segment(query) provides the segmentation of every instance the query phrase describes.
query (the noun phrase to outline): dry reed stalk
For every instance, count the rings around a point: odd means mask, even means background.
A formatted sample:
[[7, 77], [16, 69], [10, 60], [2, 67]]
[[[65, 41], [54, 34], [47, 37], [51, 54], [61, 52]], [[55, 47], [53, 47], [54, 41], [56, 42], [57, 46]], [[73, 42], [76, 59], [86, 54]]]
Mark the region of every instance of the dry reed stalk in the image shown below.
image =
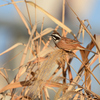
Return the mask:
[[30, 1], [28, 1], [26, 2], [34, 7], [35, 7], [35, 6], [45, 14], [58, 25], [65, 29], [67, 32], [71, 33], [73, 31], [70, 29], [57, 19], [51, 15], [43, 9], [34, 3]]
[[[22, 67], [24, 63], [28, 49], [30, 43], [32, 39], [34, 33], [36, 29], [36, 25], [34, 25], [32, 32], [32, 34], [31, 34], [28, 42], [23, 53], [22, 59], [20, 63], [20, 67], [21, 67], [19, 70], [18, 74], [17, 74], [15, 79], [17, 82], [22, 74], [21, 71], [22, 73], [23, 68]], [[12, 80], [12, 82], [13, 82], [13, 81]]]
[[29, 20], [29, 22], [32, 29], [32, 24], [29, 11], [28, 6], [26, 2], [26, 0], [24, 0], [26, 5], [27, 12]]
[[[63, 0], [63, 4], [62, 11], [62, 22], [64, 25], [65, 15], [65, 0]], [[66, 36], [64, 33], [64, 29], [62, 27], [62, 36]]]
[[67, 0], [66, 0], [67, 4], [72, 11], [76, 16], [80, 23], [88, 34], [89, 34], [96, 47], [98, 51], [99, 53], [100, 51], [100, 50], [94, 38], [91, 33], [87, 28], [84, 23], [83, 23], [75, 12], [68, 3]]
[[[60, 59], [61, 58], [63, 58], [61, 57], [65, 55], [61, 53], [63, 53], [62, 50], [59, 50], [55, 51], [49, 55], [48, 59], [45, 61], [43, 63], [41, 67], [37, 73], [36, 76], [36, 81], [32, 83], [34, 84], [31, 86], [27, 95], [32, 95], [34, 99], [35, 96], [36, 98], [39, 92], [43, 87], [44, 86], [47, 79], [49, 79], [49, 78], [52, 74], [53, 73], [53, 69], [54, 69], [58, 68], [54, 65], [56, 65], [56, 61]], [[42, 80], [42, 82], [39, 81]]]
[[31, 35], [30, 29], [23, 15], [16, 4], [15, 2], [14, 4], [14, 0], [10, 0], [12, 1], [12, 3], [16, 9], [18, 13], [24, 24], [28, 30], [29, 35]]
[[15, 1], [17, 2], [12, 1], [14, 2], [10, 2], [6, 4], [0, 5], [0, 7], [6, 6], [11, 4], [18, 3], [23, 3], [25, 1]]
[[[90, 67], [96, 60], [98, 57], [98, 55], [94, 55], [89, 59], [88, 60], [89, 51], [80, 51], [81, 53], [82, 61], [76, 56], [74, 51], [72, 58], [68, 58], [69, 53], [68, 55], [65, 51], [56, 49], [52, 47], [53, 48], [47, 47], [50, 45], [51, 37], [46, 43], [42, 38], [49, 33], [54, 30], [53, 28], [47, 28], [43, 30], [43, 26], [44, 18], [43, 20], [40, 34], [36, 31], [37, 36], [34, 36], [34, 33], [37, 27], [36, 9], [38, 8], [40, 10], [45, 14], [52, 20], [57, 24], [62, 27], [63, 31], [63, 37], [64, 35], [65, 37], [68, 32], [72, 34], [76, 40], [79, 35], [79, 34], [83, 33], [83, 39], [84, 37], [84, 31], [86, 31], [90, 36], [92, 40], [91, 41], [86, 48], [90, 50], [95, 46], [97, 47], [98, 51], [100, 51], [98, 45], [100, 45], [96, 43], [96, 38], [92, 36], [92, 35], [87, 28], [90, 25], [87, 19], [88, 24], [89, 25], [85, 26], [84, 21], [86, 21], [87, 20], [81, 21], [78, 16], [70, 6], [67, 1], [67, 3], [69, 7], [77, 17], [80, 23], [80, 27], [77, 36], [73, 33], [71, 29], [64, 25], [65, 9], [65, 0], [63, 0], [62, 20], [62, 22], [61, 22], [47, 12], [36, 4], [36, 0], [35, 1], [35, 3], [28, 1], [24, 0], [26, 5], [28, 15], [30, 24], [32, 29], [32, 33], [23, 15], [16, 4], [20, 2], [14, 2], [14, 0], [11, 0], [12, 2], [8, 4], [13, 4], [17, 11], [24, 24], [28, 30], [28, 34], [30, 34], [30, 36], [29, 40], [27, 44], [18, 43], [13, 46], [2, 53], [1, 52], [0, 56], [10, 51], [20, 45], [24, 45], [25, 46], [25, 50], [23, 51], [23, 55], [20, 64], [21, 68], [19, 68], [19, 71], [16, 76], [15, 81], [9, 82], [8, 79], [7, 69], [2, 68], [5, 72], [5, 75], [0, 69], [0, 73], [4, 78], [8, 84], [8, 85], [1, 89], [0, 90], [1, 95], [2, 93], [2, 98], [6, 97], [3, 95], [10, 95], [12, 100], [22, 99], [23, 100], [35, 99], [37, 96], [43, 100], [43, 91], [46, 99], [47, 100], [50, 98], [47, 88], [50, 88], [55, 91], [55, 90], [51, 88], [56, 87], [59, 89], [55, 95], [55, 100], [66, 100], [71, 98], [78, 99], [91, 99], [93, 100], [95, 98], [100, 99], [100, 96], [91, 91], [91, 79], [90, 75], [92, 75], [96, 81], [100, 84], [99, 80], [97, 79], [93, 73], [94, 69], [100, 64], [97, 64], [91, 71]], [[73, 78], [71, 68], [75, 71], [71, 63], [73, 59], [73, 57], [76, 57], [83, 64], [79, 67], [83, 69], [79, 71], [79, 73], [76, 72], [76, 76], [77, 77]], [[35, 7], [35, 23], [34, 28], [32, 28], [32, 24], [27, 4], [29, 4]], [[33, 58], [31, 60], [29, 56], [29, 62], [28, 60], [26, 65], [24, 63], [28, 49], [30, 50], [30, 57], [32, 54]], [[14, 92], [11, 90], [19, 87], [23, 87], [21, 91], [19, 96], [16, 91]], [[27, 74], [25, 77], [24, 81], [18, 82], [19, 78], [25, 73]], [[85, 72], [85, 80], [82, 85], [77, 84], [83, 79], [82, 78], [82, 74], [84, 74]], [[56, 76], [61, 68], [62, 72], [60, 74]], [[67, 72], [68, 70], [69, 79], [65, 78], [67, 77]], [[43, 49], [41, 46], [42, 42], [44, 44]], [[41, 39], [39, 43], [37, 39]], [[10, 89], [10, 92], [5, 92]], [[55, 29], [56, 31], [58, 27], [58, 25]], [[3, 6], [5, 5], [0, 5], [0, 7]], [[90, 62], [91, 58], [93, 60]], [[61, 95], [62, 91], [64, 93]], [[36, 47], [33, 45], [36, 44]], [[31, 48], [30, 46], [31, 43]], [[85, 83], [85, 88], [84, 86]]]

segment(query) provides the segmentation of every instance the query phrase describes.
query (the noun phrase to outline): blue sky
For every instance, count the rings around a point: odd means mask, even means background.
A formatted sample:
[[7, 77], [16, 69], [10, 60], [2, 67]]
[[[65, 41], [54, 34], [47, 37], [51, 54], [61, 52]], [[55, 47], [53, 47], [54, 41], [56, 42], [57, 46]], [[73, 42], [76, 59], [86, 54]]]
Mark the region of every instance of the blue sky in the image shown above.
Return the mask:
[[[12, 37], [11, 36], [10, 32], [12, 32], [12, 30], [11, 30], [8, 32], [5, 29], [7, 28], [7, 26], [5, 27], [6, 24], [9, 24], [8, 27], [11, 23], [11, 27], [13, 27], [13, 25], [18, 25], [20, 28], [19, 30], [21, 30], [21, 28], [20, 26], [22, 26], [26, 29], [23, 23], [18, 14], [13, 5], [12, 4], [10, 5], [5, 6], [1, 7], [0, 8], [0, 34], [2, 41], [4, 40], [8, 40], [3, 42], [0, 41], [0, 46], [2, 46], [2, 50], [9, 47], [11, 45], [7, 45], [10, 44], [12, 45], [14, 42], [15, 44], [14, 40], [12, 41], [10, 37]], [[97, 34], [100, 35], [100, 0], [92, 0], [86, 0], [91, 2], [88, 5], [91, 6], [91, 3], [93, 1], [94, 2], [94, 6], [92, 3], [92, 9], [88, 10], [88, 6], [83, 6], [83, 8], [85, 8], [89, 11], [91, 12], [87, 15], [88, 14], [83, 14], [83, 13], [78, 14], [79, 18], [81, 18], [83, 21], [83, 17], [84, 19], [88, 19], [92, 27], [92, 29], [90, 30], [93, 34]], [[38, 1], [40, 0], [37, 0], [37, 4], [44, 8], [47, 11], [60, 20], [61, 20], [61, 13], [62, 13], [60, 9], [61, 9], [61, 0], [52, 0], [44, 1], [46, 0], [41, 0], [41, 2]], [[79, 25], [77, 20], [75, 16], [73, 21], [73, 16], [68, 15], [66, 18], [67, 20], [66, 22], [67, 26], [73, 30], [74, 32], [74, 30], [77, 32], [78, 28], [79, 29], [78, 26]], [[43, 16], [45, 16], [44, 23], [44, 27], [55, 27], [53, 22], [48, 22], [52, 20], [47, 21], [49, 20], [48, 19], [44, 14], [42, 16], [42, 13], [38, 11], [39, 15], [37, 16], [38, 18], [36, 19], [42, 22]], [[27, 15], [27, 14], [23, 3], [19, 4], [18, 5], [18, 6], [26, 17]], [[96, 81], [94, 84], [94, 85], [98, 87], [92, 88], [96, 93], [98, 93], [100, 96], [100, 87], [97, 83]], [[9, 0], [0, 0], [0, 5], [4, 4], [8, 3], [4, 1], [12, 2]], [[32, 17], [31, 17], [34, 24], [34, 18], [33, 16], [34, 12], [31, 8], [30, 11], [31, 10]], [[100, 70], [98, 67], [97, 72], [95, 72], [95, 75], [99, 78], [97, 74], [98, 72], [99, 74]], [[71, 14], [69, 9], [68, 11], [69, 11], [68, 13], [66, 9], [67, 14]], [[90, 39], [89, 36], [86, 36], [87, 40], [85, 42], [89, 39]], [[6, 48], [5, 46], [5, 42], [9, 41], [8, 42], [10, 43], [6, 44]], [[14, 37], [14, 33], [11, 33], [13, 34], [12, 38]], [[94, 78], [92, 76], [92, 78], [94, 82]], [[67, 19], [67, 17], [68, 17], [70, 18]], [[70, 4], [72, 2], [71, 0]], [[43, 3], [47, 2], [46, 3], [46, 4]], [[77, 29], [76, 31], [75, 29], [77, 28]], [[22, 32], [23, 34], [25, 33], [23, 32]], [[12, 44], [11, 44], [11, 40], [12, 42]], [[14, 0], [17, 1], [19, 0]], [[97, 91], [95, 90], [98, 89]], [[51, 10], [52, 8], [52, 12]], [[28, 30], [26, 30], [24, 30], [26, 31]], [[10, 34], [10, 36], [8, 35]], [[54, 6], [55, 5], [57, 6]], [[79, 9], [80, 11], [80, 8]], [[82, 17], [81, 15], [82, 14]]]

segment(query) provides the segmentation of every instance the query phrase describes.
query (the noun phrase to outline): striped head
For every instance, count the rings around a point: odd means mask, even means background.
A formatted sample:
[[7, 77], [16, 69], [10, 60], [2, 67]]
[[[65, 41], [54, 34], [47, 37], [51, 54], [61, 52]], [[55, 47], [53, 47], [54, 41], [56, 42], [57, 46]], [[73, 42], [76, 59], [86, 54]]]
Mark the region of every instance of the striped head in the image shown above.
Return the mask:
[[60, 34], [56, 31], [54, 29], [54, 31], [51, 35], [54, 42], [57, 43], [59, 42], [61, 38]]

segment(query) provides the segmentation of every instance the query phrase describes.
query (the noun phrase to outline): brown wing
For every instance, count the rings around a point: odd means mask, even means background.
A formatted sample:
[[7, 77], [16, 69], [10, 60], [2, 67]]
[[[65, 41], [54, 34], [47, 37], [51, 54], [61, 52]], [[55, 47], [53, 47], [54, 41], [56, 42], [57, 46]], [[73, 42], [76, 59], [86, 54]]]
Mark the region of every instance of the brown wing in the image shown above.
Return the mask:
[[57, 47], [68, 51], [76, 50], [83, 49], [83, 47], [81, 46], [79, 41], [74, 40], [67, 38], [62, 37], [58, 43], [56, 45]]
[[76, 40], [71, 39], [63, 37], [62, 39], [64, 39], [64, 41], [68, 44], [80, 44], [82, 43]]

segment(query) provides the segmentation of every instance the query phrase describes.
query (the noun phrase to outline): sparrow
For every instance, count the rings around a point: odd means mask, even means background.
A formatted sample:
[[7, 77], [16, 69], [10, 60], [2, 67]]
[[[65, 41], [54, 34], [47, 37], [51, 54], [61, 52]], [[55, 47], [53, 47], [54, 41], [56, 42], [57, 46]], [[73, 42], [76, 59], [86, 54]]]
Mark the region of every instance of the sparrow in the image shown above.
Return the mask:
[[68, 52], [72, 52], [74, 50], [85, 50], [95, 53], [95, 52], [87, 49], [80, 45], [81, 43], [77, 40], [70, 39], [66, 37], [62, 37], [58, 32], [54, 30], [54, 31], [51, 35], [51, 36], [53, 40], [53, 41], [58, 48], [61, 49], [62, 49]]

